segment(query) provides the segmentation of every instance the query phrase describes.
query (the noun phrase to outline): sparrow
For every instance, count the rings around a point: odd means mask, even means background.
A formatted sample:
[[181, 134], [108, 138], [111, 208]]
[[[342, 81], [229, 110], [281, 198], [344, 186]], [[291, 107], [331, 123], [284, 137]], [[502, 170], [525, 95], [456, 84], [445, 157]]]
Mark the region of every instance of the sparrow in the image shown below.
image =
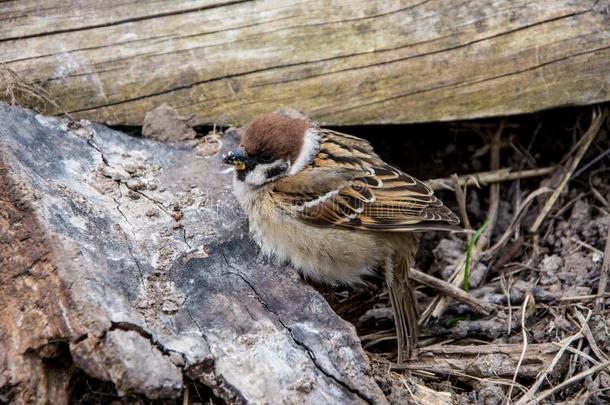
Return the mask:
[[240, 148], [225, 155], [222, 161], [234, 167], [233, 193], [248, 217], [250, 235], [265, 255], [290, 264], [306, 277], [327, 284], [352, 286], [363, 283], [363, 276], [380, 270], [386, 282], [394, 315], [398, 345], [397, 362], [401, 363], [415, 345], [418, 333], [418, 316], [408, 275], [418, 249], [419, 232], [433, 230], [458, 230], [459, 218], [436, 197], [431, 189], [422, 182], [383, 161], [368, 141], [357, 137], [323, 128], [295, 110], [282, 110], [257, 117], [242, 130]]

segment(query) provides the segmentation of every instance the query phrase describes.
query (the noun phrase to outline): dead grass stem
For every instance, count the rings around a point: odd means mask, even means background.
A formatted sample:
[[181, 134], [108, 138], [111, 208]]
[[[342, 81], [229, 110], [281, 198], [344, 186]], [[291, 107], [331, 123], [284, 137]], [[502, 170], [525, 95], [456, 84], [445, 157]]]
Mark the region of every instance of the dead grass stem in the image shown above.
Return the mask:
[[601, 126], [608, 114], [607, 109], [602, 112], [597, 108], [593, 110], [591, 124], [589, 128], [577, 144], [572, 158], [564, 158], [566, 164], [562, 177], [554, 191], [546, 202], [536, 218], [533, 222], [529, 230], [530, 234], [537, 234], [540, 227], [569, 181], [592, 142], [599, 132]]
[[560, 342], [561, 347], [554, 358], [550, 363], [540, 374], [533, 385], [528, 390], [519, 400], [515, 405], [524, 405], [530, 403], [542, 385], [547, 379], [548, 376], [553, 370], [567, 349], [573, 342], [583, 337], [582, 326], [588, 322], [591, 316], [591, 311], [589, 311], [584, 321], [581, 325], [581, 329], [576, 333]]
[[58, 106], [53, 100], [51, 96], [41, 87], [29, 82], [25, 79], [9, 68], [6, 64], [0, 63], [0, 100], [8, 103], [11, 105], [18, 105], [25, 107], [32, 108], [39, 112], [45, 112], [49, 104], [57, 108]]

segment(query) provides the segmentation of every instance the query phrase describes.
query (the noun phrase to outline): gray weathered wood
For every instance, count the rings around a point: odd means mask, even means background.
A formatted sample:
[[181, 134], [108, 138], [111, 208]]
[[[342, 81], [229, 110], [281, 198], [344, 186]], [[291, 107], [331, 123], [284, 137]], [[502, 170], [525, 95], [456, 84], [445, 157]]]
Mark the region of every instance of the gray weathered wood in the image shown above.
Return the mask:
[[[416, 359], [404, 367], [404, 368], [430, 372], [436, 374], [450, 376], [473, 376], [479, 378], [499, 378], [512, 379], [518, 366], [519, 376], [527, 378], [535, 378], [544, 367], [549, 364], [559, 349], [557, 345], [550, 343], [546, 344], [532, 344], [527, 347], [527, 351], [523, 354], [523, 346], [519, 344], [497, 344], [465, 346], [461, 345], [444, 345], [430, 346], [416, 350]], [[562, 361], [554, 371], [553, 376], [559, 376], [565, 369], [567, 361]]]
[[41, 84], [58, 102], [62, 108], [75, 115], [114, 124], [141, 124], [145, 113], [165, 101], [186, 117], [194, 113], [196, 123], [243, 124], [255, 115], [282, 107], [295, 107], [324, 124], [397, 123], [460, 119], [529, 112], [556, 106], [587, 104], [610, 100], [610, 0], [475, 0], [471, 1], [415, 0], [372, 2], [363, 0], [305, 1], [272, 0], [262, 1], [225, 1], [197, 0], [161, 1], [85, 0], [71, 3], [58, 0], [25, 0], [0, 3], [0, 61], [28, 80]]
[[371, 375], [370, 366], [352, 326], [337, 316], [317, 292], [302, 282], [293, 270], [261, 261], [245, 232], [245, 221], [230, 192], [230, 174], [224, 173], [219, 154], [235, 146], [236, 137], [228, 135], [218, 140], [198, 141], [171, 145], [125, 135], [102, 126], [57, 120], [0, 103], [0, 296], [0, 399], [24, 403], [67, 403], [75, 387], [70, 378], [79, 370], [98, 379], [113, 382], [120, 394], [138, 393], [150, 398], [175, 398], [181, 394], [186, 377], [211, 387], [216, 395], [231, 403], [385, 403], [385, 398]]

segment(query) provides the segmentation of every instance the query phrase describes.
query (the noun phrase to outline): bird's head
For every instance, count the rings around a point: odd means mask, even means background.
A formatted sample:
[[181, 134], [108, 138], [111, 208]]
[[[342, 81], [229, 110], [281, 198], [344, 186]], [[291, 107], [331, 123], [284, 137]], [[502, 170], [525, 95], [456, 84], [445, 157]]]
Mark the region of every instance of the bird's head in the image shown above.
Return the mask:
[[318, 130], [317, 126], [295, 111], [280, 111], [257, 117], [246, 127], [241, 140], [240, 149], [229, 152], [224, 158], [224, 163], [234, 166], [238, 180], [255, 187], [264, 185], [284, 177], [296, 174], [310, 164], [320, 148]]

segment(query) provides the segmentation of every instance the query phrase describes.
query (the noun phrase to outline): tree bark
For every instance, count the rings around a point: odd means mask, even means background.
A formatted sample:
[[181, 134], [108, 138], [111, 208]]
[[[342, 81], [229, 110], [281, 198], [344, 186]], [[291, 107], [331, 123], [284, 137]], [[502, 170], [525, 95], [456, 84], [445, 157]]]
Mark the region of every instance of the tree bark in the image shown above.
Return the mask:
[[76, 375], [112, 382], [119, 395], [137, 394], [152, 399], [180, 397], [187, 379], [209, 386], [215, 395], [231, 403], [386, 403], [385, 397], [371, 375], [371, 367], [352, 326], [338, 317], [316, 291], [302, 282], [293, 270], [262, 261], [247, 235], [245, 221], [230, 191], [231, 175], [223, 172], [220, 155], [236, 145], [237, 136], [212, 137], [180, 144], [167, 144], [125, 135], [102, 126], [47, 117], [0, 103], [0, 302], [0, 399], [24, 403], [66, 403], [77, 399]]

